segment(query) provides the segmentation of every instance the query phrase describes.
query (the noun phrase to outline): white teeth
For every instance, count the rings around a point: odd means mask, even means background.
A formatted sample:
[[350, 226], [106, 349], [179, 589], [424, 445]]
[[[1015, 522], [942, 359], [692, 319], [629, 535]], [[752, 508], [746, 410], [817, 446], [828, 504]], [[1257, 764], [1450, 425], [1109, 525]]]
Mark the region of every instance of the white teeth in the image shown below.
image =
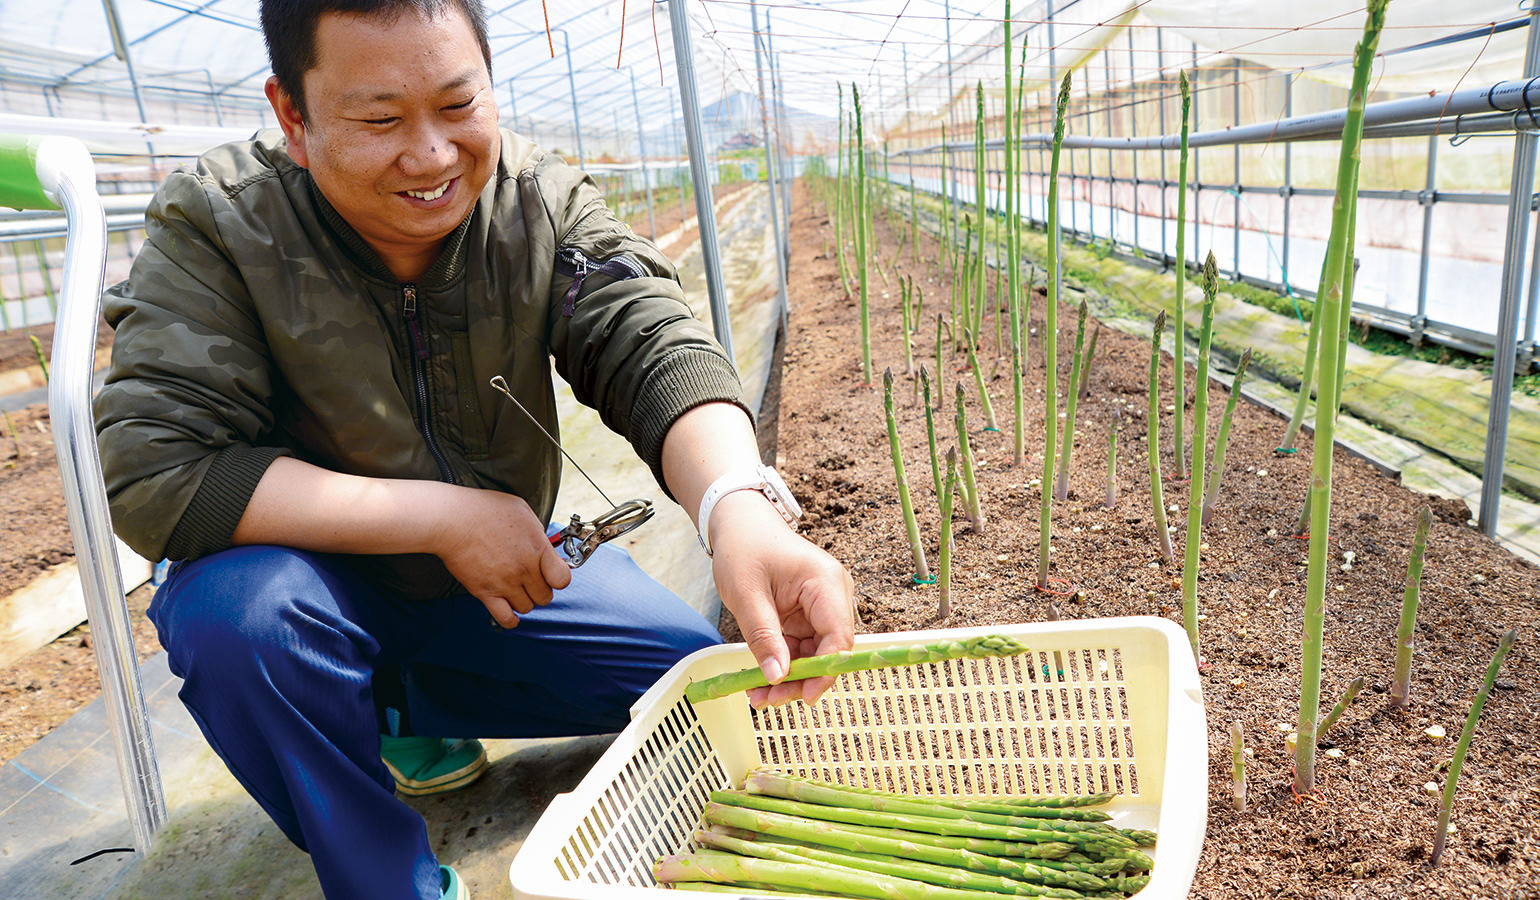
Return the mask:
[[445, 183], [430, 191], [421, 192], [409, 190], [405, 192], [407, 195], [421, 200], [430, 202], [439, 198], [448, 188], [450, 182]]

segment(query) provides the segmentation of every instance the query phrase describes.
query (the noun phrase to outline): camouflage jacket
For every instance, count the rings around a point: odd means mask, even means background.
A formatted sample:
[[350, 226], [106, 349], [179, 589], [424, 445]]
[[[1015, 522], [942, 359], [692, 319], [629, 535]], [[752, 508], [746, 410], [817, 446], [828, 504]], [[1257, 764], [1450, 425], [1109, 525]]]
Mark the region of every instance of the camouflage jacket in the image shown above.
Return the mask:
[[[580, 171], [504, 130], [499, 164], [468, 219], [449, 237], [437, 261], [417, 283], [402, 284], [322, 196], [307, 170], [292, 162], [277, 131], [211, 150], [192, 171], [169, 176], [146, 211], [146, 239], [127, 280], [106, 290], [104, 312], [115, 333], [110, 372], [95, 402], [96, 425], [115, 530], [146, 558], [191, 559], [226, 548], [260, 477], [276, 456], [290, 455], [330, 469], [374, 477], [438, 479], [517, 494], [547, 521], [553, 512], [560, 462], [558, 451], [488, 381], [502, 374], [519, 400], [555, 435], [557, 424], [550, 365], [660, 475], [662, 438], [676, 417], [695, 405], [720, 399], [742, 404], [738, 376], [705, 325], [692, 317], [671, 262], [613, 217], [594, 186]], [[454, 587], [436, 558], [389, 560], [407, 594], [438, 595]]]

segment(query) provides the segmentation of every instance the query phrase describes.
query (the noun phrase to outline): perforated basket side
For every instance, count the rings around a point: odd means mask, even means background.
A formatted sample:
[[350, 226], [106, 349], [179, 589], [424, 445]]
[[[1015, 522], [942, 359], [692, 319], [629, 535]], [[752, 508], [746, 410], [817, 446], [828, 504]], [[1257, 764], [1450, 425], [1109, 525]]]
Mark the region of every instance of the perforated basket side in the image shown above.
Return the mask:
[[681, 699], [669, 710], [583, 816], [556, 855], [555, 868], [562, 878], [608, 885], [651, 886], [655, 884], [650, 865], [661, 856], [681, 851], [688, 843], [711, 791], [729, 786], [729, 778], [707, 734], [689, 704]]
[[856, 786], [923, 795], [1082, 795], [1107, 791], [1134, 798], [1139, 792], [1132, 719], [1120, 649], [1113, 646], [1037, 652], [1009, 658], [952, 661], [844, 674], [816, 705], [794, 704], [751, 714], [760, 761], [795, 774]]

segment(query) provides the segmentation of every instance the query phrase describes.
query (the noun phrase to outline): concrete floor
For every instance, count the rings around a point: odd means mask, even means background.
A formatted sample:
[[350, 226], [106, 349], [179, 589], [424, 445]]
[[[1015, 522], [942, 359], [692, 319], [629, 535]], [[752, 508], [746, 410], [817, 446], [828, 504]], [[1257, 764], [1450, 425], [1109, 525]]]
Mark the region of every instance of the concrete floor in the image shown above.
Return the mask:
[[[314, 900], [321, 896], [308, 856], [292, 846], [224, 769], [177, 698], [178, 685], [162, 652], [142, 666], [142, 677], [170, 821], [148, 853], [122, 852], [133, 844], [101, 699], [0, 769], [0, 897], [15, 900], [70, 898], [242, 898], [246, 900]], [[477, 900], [511, 897], [507, 866], [552, 796], [575, 787], [613, 736], [551, 740], [487, 740], [490, 769], [476, 785], [448, 796], [410, 801], [425, 818], [437, 855], [460, 872]], [[714, 621], [721, 610], [708, 565], [687, 515], [667, 498], [624, 441], [603, 428], [596, 416], [565, 393], [559, 400], [564, 445], [615, 501], [648, 496], [660, 509], [654, 520], [621, 540], [644, 568]], [[737, 360], [750, 398], [757, 403], [765, 388], [779, 315], [773, 289], [774, 243], [766, 191], [749, 188], [717, 204]], [[698, 245], [684, 245], [683, 229], [658, 241], [677, 263], [699, 317], [710, 320]], [[608, 506], [570, 465], [565, 467], [556, 515], [597, 515]]]

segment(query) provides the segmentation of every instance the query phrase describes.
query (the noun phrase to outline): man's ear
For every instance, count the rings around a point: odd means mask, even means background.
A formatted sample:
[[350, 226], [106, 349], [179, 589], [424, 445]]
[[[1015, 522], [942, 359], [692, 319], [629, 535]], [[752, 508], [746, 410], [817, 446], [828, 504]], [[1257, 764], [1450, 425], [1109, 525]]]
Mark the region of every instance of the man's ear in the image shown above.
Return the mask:
[[279, 84], [276, 76], [270, 76], [265, 83], [265, 94], [286, 137], [288, 153], [295, 163], [303, 167], [308, 167], [308, 155], [306, 147], [307, 128], [302, 115], [290, 96]]

